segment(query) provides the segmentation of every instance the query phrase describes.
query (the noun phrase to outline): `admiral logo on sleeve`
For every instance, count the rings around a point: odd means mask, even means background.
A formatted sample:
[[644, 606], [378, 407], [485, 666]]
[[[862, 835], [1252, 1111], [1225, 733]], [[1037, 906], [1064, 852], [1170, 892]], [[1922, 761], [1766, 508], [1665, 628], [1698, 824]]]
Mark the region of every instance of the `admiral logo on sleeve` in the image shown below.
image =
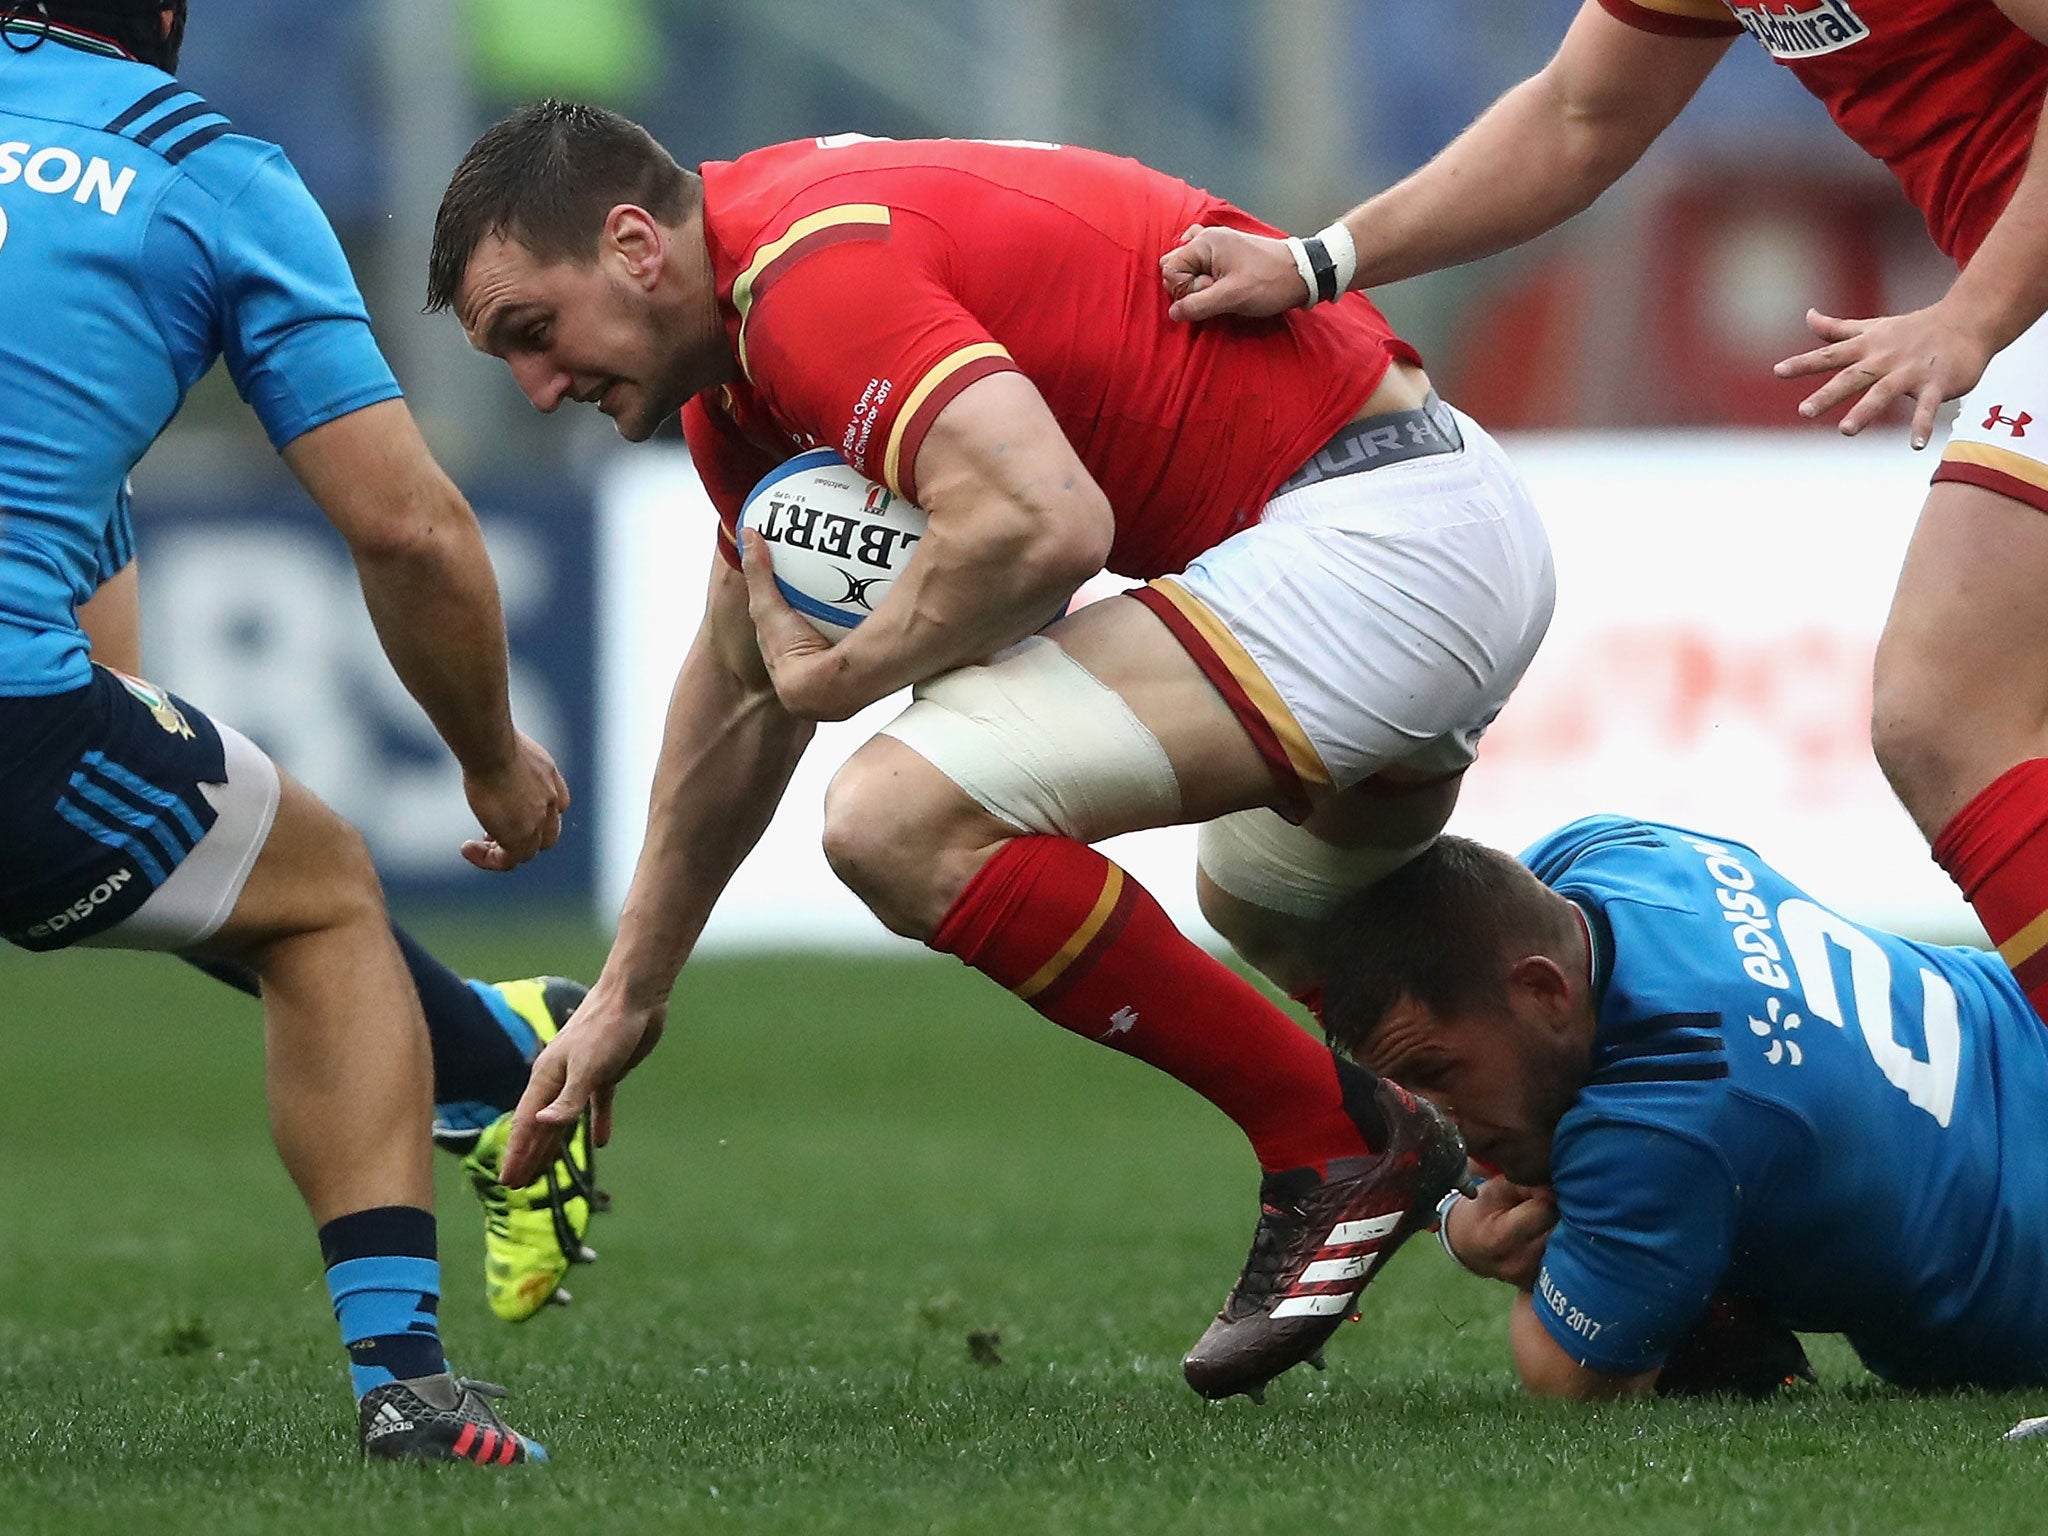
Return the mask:
[[1826, 0], [1808, 9], [1773, 9], [1768, 4], [1730, 5], [1735, 19], [1778, 60], [1794, 60], [1816, 57], [1844, 49], [1870, 36], [1870, 29], [1847, 0]]

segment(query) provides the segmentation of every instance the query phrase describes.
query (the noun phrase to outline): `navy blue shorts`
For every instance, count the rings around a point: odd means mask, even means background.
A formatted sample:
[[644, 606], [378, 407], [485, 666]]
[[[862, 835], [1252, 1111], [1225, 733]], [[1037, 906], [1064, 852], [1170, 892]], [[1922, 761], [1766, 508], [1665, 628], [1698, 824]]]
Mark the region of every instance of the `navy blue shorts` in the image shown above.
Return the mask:
[[164, 883], [216, 821], [217, 812], [199, 786], [224, 784], [228, 774], [221, 734], [204, 714], [150, 685], [95, 666], [90, 684], [68, 693], [35, 697], [0, 697], [0, 936], [28, 951], [52, 951], [94, 936], [127, 919]]

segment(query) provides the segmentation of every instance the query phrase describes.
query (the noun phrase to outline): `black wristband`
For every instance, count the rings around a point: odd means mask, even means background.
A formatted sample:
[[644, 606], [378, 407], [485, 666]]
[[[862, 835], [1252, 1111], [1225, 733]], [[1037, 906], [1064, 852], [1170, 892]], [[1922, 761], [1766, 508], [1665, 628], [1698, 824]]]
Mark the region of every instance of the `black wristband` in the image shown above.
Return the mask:
[[1303, 246], [1314, 275], [1317, 302], [1327, 303], [1335, 300], [1339, 295], [1335, 261], [1320, 236], [1304, 239]]

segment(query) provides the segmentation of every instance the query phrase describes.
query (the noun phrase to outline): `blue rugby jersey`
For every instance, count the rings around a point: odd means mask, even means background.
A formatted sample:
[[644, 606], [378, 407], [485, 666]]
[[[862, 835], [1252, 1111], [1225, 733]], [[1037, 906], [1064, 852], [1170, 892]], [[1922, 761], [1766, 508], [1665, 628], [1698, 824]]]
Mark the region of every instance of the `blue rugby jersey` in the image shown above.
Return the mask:
[[1871, 1370], [1902, 1384], [2021, 1384], [2048, 1381], [2048, 1032], [1996, 953], [1923, 945], [1852, 923], [1811, 899], [1742, 843], [1605, 815], [1572, 823], [1523, 854], [1537, 877], [1581, 906], [1595, 937], [1598, 1016], [1590, 1079], [1556, 1130], [1552, 1168], [1560, 1218], [1547, 1247], [1534, 1309], [1550, 1334], [1575, 1359], [1602, 1372], [1631, 1373], [1661, 1364], [1717, 1289], [1739, 1291], [1793, 1330], [1844, 1333]]
[[85, 34], [18, 18], [7, 23], [0, 53], [0, 521], [0, 696], [53, 694], [85, 685], [88, 648], [74, 609], [131, 556], [125, 479], [195, 384], [219, 357], [279, 449], [314, 427], [400, 393], [371, 335], [362, 299], [330, 226], [278, 147], [246, 136], [166, 73], [122, 56]]

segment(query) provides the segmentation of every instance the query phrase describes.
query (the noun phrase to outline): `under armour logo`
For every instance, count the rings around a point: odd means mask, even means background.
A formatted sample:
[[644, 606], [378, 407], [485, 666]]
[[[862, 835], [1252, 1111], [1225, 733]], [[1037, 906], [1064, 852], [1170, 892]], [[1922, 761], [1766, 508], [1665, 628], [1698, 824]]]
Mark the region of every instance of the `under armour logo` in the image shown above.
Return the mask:
[[2010, 435], [2016, 438], [2025, 436], [2025, 429], [2033, 419], [2030, 414], [2023, 409], [2017, 416], [2008, 416], [2004, 414], [2002, 405], [1994, 405], [1983, 424], [1983, 430], [1989, 430], [1998, 426], [2007, 426], [2011, 428]]
[[1134, 1008], [1126, 1005], [1112, 1015], [1109, 1029], [1103, 1034], [1097, 1037], [1098, 1042], [1107, 1041], [1121, 1034], [1129, 1032], [1139, 1022], [1140, 1016]]

